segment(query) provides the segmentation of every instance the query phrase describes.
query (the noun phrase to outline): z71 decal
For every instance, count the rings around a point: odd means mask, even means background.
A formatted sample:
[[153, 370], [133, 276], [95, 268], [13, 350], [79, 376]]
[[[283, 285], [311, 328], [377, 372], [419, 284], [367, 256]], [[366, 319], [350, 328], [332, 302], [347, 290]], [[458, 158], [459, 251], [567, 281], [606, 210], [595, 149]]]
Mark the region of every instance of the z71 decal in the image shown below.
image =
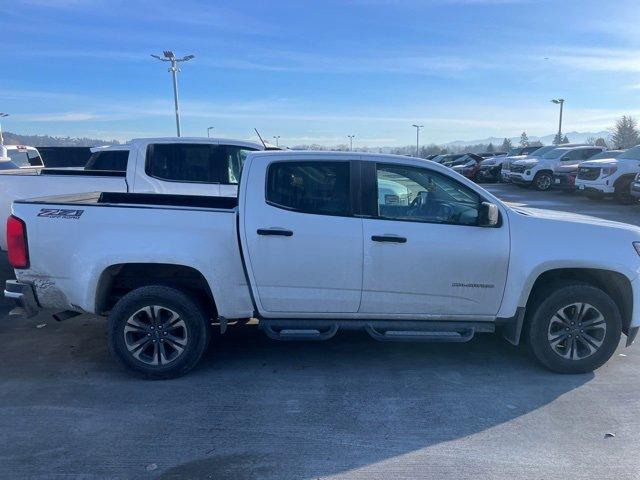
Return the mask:
[[42, 208], [37, 216], [40, 217], [56, 218], [69, 219], [79, 219], [82, 214], [85, 211], [81, 209], [62, 209]]

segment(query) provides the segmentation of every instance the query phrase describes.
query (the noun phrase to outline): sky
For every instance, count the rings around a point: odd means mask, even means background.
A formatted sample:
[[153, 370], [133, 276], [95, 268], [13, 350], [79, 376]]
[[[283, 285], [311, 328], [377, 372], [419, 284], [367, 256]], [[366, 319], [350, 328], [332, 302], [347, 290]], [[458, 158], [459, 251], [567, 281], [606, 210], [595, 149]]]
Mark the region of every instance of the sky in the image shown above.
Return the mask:
[[175, 135], [171, 78], [166, 65], [149, 56], [170, 49], [179, 56], [193, 54], [196, 58], [182, 65], [178, 78], [183, 136], [206, 136], [207, 127], [213, 126], [213, 136], [254, 139], [253, 127], [268, 139], [278, 134], [282, 145], [310, 144], [335, 145], [348, 142], [347, 135], [355, 135], [354, 145], [391, 146], [415, 143], [415, 122], [423, 125], [421, 144], [518, 135], [524, 130], [530, 135], [545, 135], [557, 131], [558, 108], [549, 99], [566, 98], [563, 131], [599, 131], [609, 128], [622, 114], [640, 115], [640, 8], [637, 0], [378, 0], [203, 1], [71, 0], [0, 0], [0, 37], [3, 45], [0, 81], [0, 111], [11, 115], [2, 122], [5, 130], [18, 133], [125, 140], [138, 137]]

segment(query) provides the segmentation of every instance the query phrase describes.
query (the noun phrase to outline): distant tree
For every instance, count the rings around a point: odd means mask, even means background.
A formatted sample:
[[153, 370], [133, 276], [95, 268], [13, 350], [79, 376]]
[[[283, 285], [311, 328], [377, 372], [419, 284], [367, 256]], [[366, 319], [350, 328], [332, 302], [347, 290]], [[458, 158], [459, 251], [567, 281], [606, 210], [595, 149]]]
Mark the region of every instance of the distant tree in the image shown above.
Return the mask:
[[529, 142], [529, 146], [532, 147], [542, 147], [543, 145], [543, 143], [539, 140], [535, 140], [537, 141], [533, 141]]
[[13, 144], [18, 144], [38, 147], [43, 146], [96, 146], [116, 144], [120, 143], [116, 140], [111, 140], [84, 138], [57, 137], [46, 135], [22, 135], [9, 132], [3, 132], [4, 143], [8, 145]]
[[596, 139], [595, 137], [591, 136], [585, 140], [586, 145], [591, 145], [591, 146], [595, 145]]
[[616, 148], [625, 149], [630, 148], [640, 143], [640, 133], [638, 129], [637, 121], [633, 117], [624, 115], [618, 120], [612, 130], [612, 134], [611, 141]]
[[567, 135], [563, 135], [565, 136], [563, 137], [561, 142], [562, 144], [566, 144], [570, 143], [569, 139], [568, 139]]
[[521, 147], [525, 147], [529, 146], [529, 140], [527, 135], [525, 131], [521, 135], [520, 139], [519, 144]]
[[596, 139], [594, 143], [595, 146], [599, 146], [607, 148], [608, 147], [607, 143], [605, 139], [601, 137], [600, 137]]
[[558, 132], [555, 136], [553, 142], [552, 142], [554, 145], [558, 145], [562, 143], [562, 136], [560, 132]]
[[487, 147], [486, 150], [486, 152], [491, 153], [495, 152], [495, 148], [493, 144], [493, 143], [490, 142]]
[[430, 144], [430, 145], [423, 147], [422, 148], [424, 152], [424, 157], [428, 156], [429, 155], [436, 155], [441, 154], [442, 150], [443, 149], [439, 146], [435, 144]]
[[512, 148], [512, 143], [510, 139], [505, 137], [502, 143], [501, 150], [507, 152]]

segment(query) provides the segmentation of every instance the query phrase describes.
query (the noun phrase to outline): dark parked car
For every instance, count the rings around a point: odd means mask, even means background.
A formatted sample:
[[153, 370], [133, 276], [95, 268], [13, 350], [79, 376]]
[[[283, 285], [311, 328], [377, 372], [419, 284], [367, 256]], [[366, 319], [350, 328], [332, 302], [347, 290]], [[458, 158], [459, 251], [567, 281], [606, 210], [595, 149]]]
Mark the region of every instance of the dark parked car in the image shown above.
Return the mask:
[[455, 161], [465, 155], [466, 154], [445, 154], [437, 156], [433, 159], [432, 160], [443, 165], [451, 167]]
[[484, 159], [480, 156], [472, 153], [468, 153], [455, 160], [451, 166], [452, 169], [457, 172], [472, 180], [476, 181], [478, 178], [478, 174], [480, 167], [481, 163]]
[[51, 147], [37, 147], [46, 168], [82, 167], [84, 167], [88, 160], [91, 154], [90, 147], [49, 146]]

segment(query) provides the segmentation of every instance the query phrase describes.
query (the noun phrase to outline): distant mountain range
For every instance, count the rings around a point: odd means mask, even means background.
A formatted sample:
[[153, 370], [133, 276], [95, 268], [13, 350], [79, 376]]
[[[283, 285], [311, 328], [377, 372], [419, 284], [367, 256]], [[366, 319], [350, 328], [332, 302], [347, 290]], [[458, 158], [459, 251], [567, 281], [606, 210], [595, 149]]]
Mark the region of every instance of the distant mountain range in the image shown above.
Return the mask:
[[3, 132], [4, 143], [8, 145], [15, 144], [33, 146], [37, 147], [42, 146], [97, 146], [115, 144], [120, 143], [115, 140], [106, 140], [86, 138], [60, 137], [55, 137], [47, 135], [22, 135], [9, 132]]
[[[565, 133], [571, 143], [585, 143], [590, 137], [597, 138], [601, 137], [606, 139], [610, 136], [610, 132], [606, 131], [594, 132], [578, 132], [574, 131]], [[486, 144], [492, 143], [495, 146], [500, 146], [505, 138], [503, 137], [488, 137], [488, 138], [466, 141], [461, 140], [446, 143], [442, 146], [449, 147], [462, 147], [471, 145]], [[540, 141], [542, 143], [546, 145], [552, 144], [556, 134], [555, 133], [539, 137], [531, 135], [527, 135], [530, 142]], [[508, 137], [514, 146], [519, 144], [520, 136]]]

